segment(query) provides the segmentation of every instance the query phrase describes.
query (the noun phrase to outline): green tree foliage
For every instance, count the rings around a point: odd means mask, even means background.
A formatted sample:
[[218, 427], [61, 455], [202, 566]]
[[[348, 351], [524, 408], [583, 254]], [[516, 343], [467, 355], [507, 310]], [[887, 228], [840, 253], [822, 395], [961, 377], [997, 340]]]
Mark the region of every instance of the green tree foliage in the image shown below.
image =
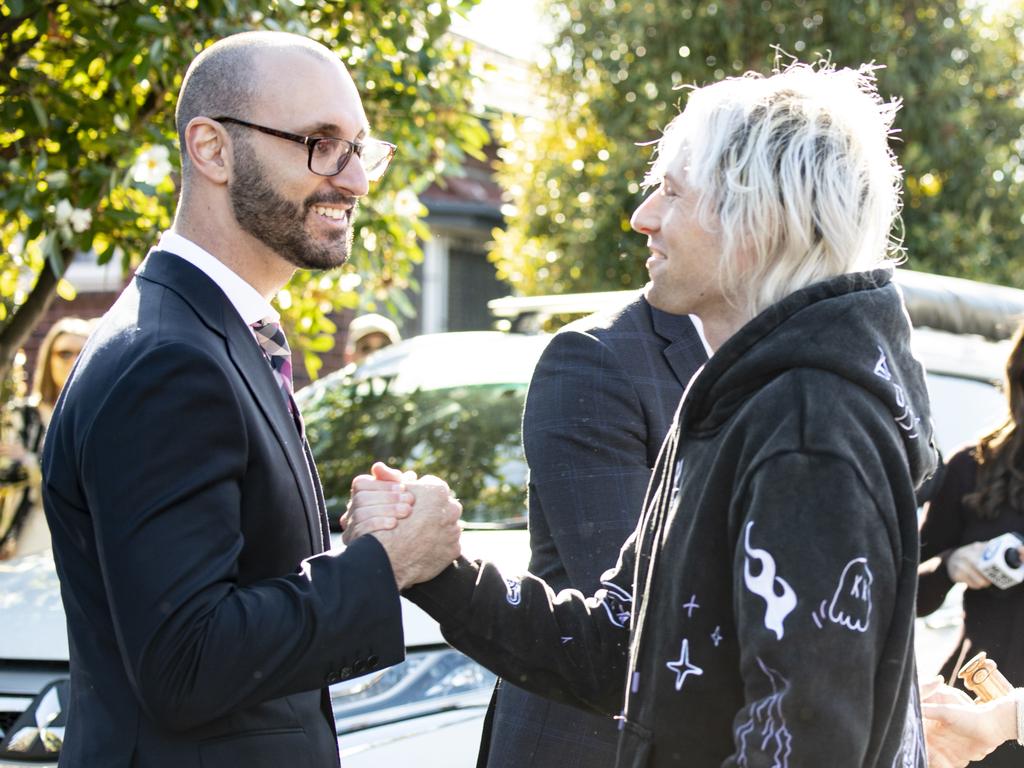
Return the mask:
[[466, 152], [479, 156], [488, 136], [482, 122], [471, 113], [467, 47], [446, 35], [453, 13], [465, 14], [478, 0], [402, 3], [373, 0], [325, 2], [321, 0], [180, 0], [150, 3], [138, 0], [1, 0], [0, 7], [0, 319], [0, 364], [5, 367], [57, 290], [66, 295], [71, 287], [57, 280], [76, 253], [94, 248], [102, 261], [120, 258], [126, 267], [138, 262], [173, 216], [178, 165], [173, 113], [182, 75], [195, 54], [222, 36], [247, 29], [279, 29], [308, 35], [335, 50], [353, 73], [376, 134], [399, 145], [399, 152], [388, 174], [361, 205], [351, 264], [333, 273], [300, 273], [277, 298], [297, 346], [305, 350], [307, 366], [314, 373], [319, 364], [314, 353], [330, 348], [334, 326], [326, 315], [339, 307], [357, 305], [359, 292], [385, 303], [402, 302], [412, 263], [423, 258], [417, 239], [426, 235], [417, 194], [441, 174], [456, 172]]
[[1024, 106], [1020, 86], [1024, 72], [1019, 35], [1023, 13], [1020, 1], [1002, 4], [947, 0], [936, 2], [837, 1], [719, 0], [704, 3], [690, 0], [548, 0], [558, 36], [552, 64], [544, 76], [551, 120], [507, 120], [500, 133], [506, 140], [499, 177], [510, 196], [507, 231], [497, 233], [493, 257], [500, 275], [523, 293], [577, 291], [638, 287], [646, 281], [644, 238], [629, 231], [629, 217], [642, 198], [641, 182], [651, 151], [637, 144], [651, 141], [686, 102], [685, 84], [705, 84], [749, 70], [769, 73], [777, 57], [773, 45], [805, 62], [826, 58], [843, 67], [876, 61], [881, 93], [904, 98], [893, 146], [906, 171], [904, 238], [910, 268], [1024, 286], [1024, 260], [1017, 256], [1022, 230], [1024, 170]]
[[436, 474], [458, 489], [464, 500], [463, 520], [471, 523], [521, 521], [525, 513], [523, 491], [526, 479], [526, 465], [521, 442], [521, 417], [525, 396], [525, 384], [481, 385], [407, 389], [388, 376], [354, 380], [339, 371], [304, 391], [300, 403], [319, 474], [325, 490], [328, 514], [333, 525], [344, 511], [353, 479], [377, 460], [425, 474]]

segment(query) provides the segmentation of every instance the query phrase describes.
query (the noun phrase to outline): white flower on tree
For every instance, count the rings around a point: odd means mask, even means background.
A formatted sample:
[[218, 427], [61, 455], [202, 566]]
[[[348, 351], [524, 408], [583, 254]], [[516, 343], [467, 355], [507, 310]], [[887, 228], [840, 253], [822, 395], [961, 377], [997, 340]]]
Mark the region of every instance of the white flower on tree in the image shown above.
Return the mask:
[[90, 227], [92, 222], [92, 215], [90, 210], [75, 208], [68, 199], [61, 199], [53, 209], [57, 226], [65, 239], [70, 239], [72, 230], [76, 233], [86, 232]]
[[166, 146], [157, 144], [150, 146], [139, 154], [131, 169], [133, 181], [155, 187], [171, 174], [170, 152]]
[[409, 218], [414, 217], [420, 214], [422, 206], [418, 197], [412, 189], [407, 188], [401, 190], [395, 195], [394, 204], [394, 211], [399, 216]]

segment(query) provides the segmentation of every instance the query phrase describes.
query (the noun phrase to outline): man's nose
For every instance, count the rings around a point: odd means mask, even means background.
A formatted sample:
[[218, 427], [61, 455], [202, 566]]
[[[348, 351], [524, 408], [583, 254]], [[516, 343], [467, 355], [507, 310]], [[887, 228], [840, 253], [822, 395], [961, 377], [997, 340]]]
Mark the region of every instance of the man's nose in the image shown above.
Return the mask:
[[369, 190], [369, 182], [361, 158], [354, 153], [341, 172], [329, 178], [333, 186], [343, 190], [348, 194], [355, 197], [365, 196]]
[[634, 231], [647, 235], [658, 229], [658, 221], [655, 198], [656, 192], [647, 197], [634, 212], [630, 220], [630, 224]]

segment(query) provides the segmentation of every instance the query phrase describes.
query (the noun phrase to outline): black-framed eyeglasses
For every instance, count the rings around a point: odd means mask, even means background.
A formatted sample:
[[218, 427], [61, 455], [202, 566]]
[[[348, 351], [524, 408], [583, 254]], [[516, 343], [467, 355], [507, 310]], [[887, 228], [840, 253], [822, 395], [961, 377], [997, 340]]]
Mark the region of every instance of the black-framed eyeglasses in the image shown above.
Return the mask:
[[372, 182], [380, 181], [386, 171], [397, 149], [395, 145], [388, 142], [375, 139], [367, 139], [363, 141], [352, 141], [343, 138], [329, 137], [304, 136], [266, 127], [228, 116], [211, 118], [217, 122], [237, 124], [270, 135], [305, 145], [308, 149], [308, 169], [315, 174], [329, 177], [337, 175], [345, 168], [353, 154], [359, 157], [368, 180]]

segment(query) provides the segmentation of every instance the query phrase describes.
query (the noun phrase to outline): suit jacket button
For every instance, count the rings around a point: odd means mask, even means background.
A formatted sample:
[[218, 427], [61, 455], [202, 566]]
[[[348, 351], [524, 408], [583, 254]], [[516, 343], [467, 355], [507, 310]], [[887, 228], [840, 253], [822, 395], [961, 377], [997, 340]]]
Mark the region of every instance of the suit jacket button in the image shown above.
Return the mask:
[[338, 674], [340, 675], [341, 679], [346, 679], [352, 676], [353, 672], [352, 667], [348, 666], [341, 669]]
[[359, 674], [365, 670], [366, 666], [366, 662], [362, 659], [358, 659], [353, 663], [352, 668], [355, 674]]
[[368, 667], [371, 669], [375, 669], [379, 664], [380, 658], [376, 655], [371, 654], [367, 660]]

